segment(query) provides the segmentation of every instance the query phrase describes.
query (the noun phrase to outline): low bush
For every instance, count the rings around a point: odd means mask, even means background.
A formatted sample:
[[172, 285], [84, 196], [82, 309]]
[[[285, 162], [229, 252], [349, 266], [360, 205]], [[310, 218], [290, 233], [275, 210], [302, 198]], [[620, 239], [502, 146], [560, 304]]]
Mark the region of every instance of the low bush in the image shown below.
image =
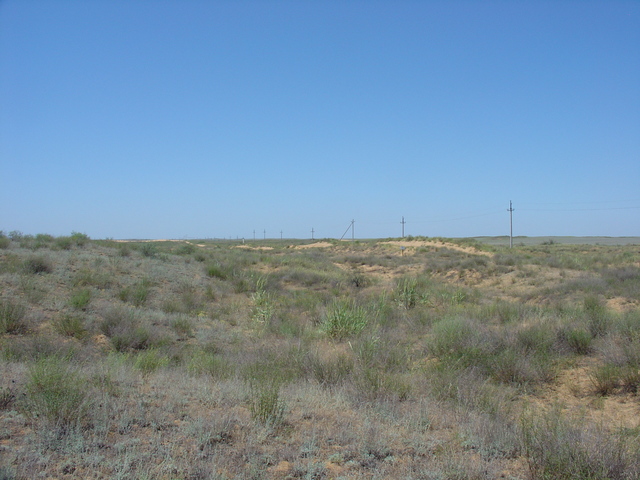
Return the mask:
[[178, 336], [180, 338], [190, 338], [194, 336], [194, 328], [193, 323], [188, 316], [181, 315], [171, 321], [170, 325], [173, 330]]
[[140, 323], [133, 312], [123, 309], [115, 308], [111, 308], [104, 313], [104, 317], [100, 325], [101, 330], [110, 340], [112, 345], [116, 351], [122, 352], [132, 350], [142, 350], [152, 346], [152, 337], [148, 328]]
[[8, 333], [11, 334], [17, 334], [26, 333], [28, 330], [28, 324], [26, 321], [26, 314], [27, 310], [25, 306], [13, 300], [12, 299], [0, 299], [0, 334]]
[[344, 354], [340, 354], [334, 357], [325, 359], [321, 357], [318, 353], [309, 353], [305, 360], [305, 367], [307, 374], [323, 386], [330, 387], [335, 386], [346, 380], [354, 369], [354, 359]]
[[80, 317], [76, 315], [64, 314], [60, 314], [52, 323], [54, 330], [58, 333], [65, 336], [74, 337], [80, 339], [84, 338], [89, 334], [84, 324], [84, 320]]
[[281, 393], [281, 384], [275, 380], [270, 382], [254, 382], [250, 384], [249, 391], [249, 407], [252, 419], [260, 424], [270, 428], [277, 428], [284, 420], [286, 409], [286, 404], [282, 398]]
[[74, 275], [71, 282], [72, 286], [77, 287], [85, 287], [92, 286], [101, 289], [107, 288], [111, 285], [113, 280], [108, 273], [101, 271], [97, 271], [87, 267], [83, 267], [78, 271]]
[[137, 369], [142, 371], [145, 375], [154, 372], [160, 368], [165, 367], [169, 364], [169, 357], [158, 350], [154, 348], [151, 348], [137, 353], [134, 359], [134, 367]]
[[143, 306], [147, 301], [152, 283], [151, 281], [146, 278], [130, 286], [122, 288], [118, 294], [118, 298], [124, 302], [128, 302], [138, 307]]
[[217, 278], [221, 280], [225, 280], [231, 276], [233, 272], [229, 268], [218, 263], [213, 263], [207, 265], [205, 269], [206, 275], [213, 278]]
[[532, 479], [556, 479], [560, 480], [587, 479], [621, 479], [636, 478], [640, 470], [640, 455], [634, 454], [628, 439], [622, 436], [612, 436], [601, 427], [585, 425], [582, 419], [573, 419], [566, 416], [557, 408], [546, 413], [526, 411], [521, 417], [520, 424], [521, 450], [527, 460]]
[[592, 334], [584, 328], [580, 327], [567, 327], [559, 330], [557, 335], [560, 345], [566, 347], [569, 351], [579, 355], [586, 355], [591, 352], [593, 340]]
[[150, 242], [143, 242], [143, 243], [139, 245], [138, 249], [144, 257], [152, 258], [156, 256], [158, 253], [158, 249], [156, 245]]
[[193, 374], [200, 375], [207, 375], [217, 381], [229, 378], [235, 374], [235, 368], [223, 357], [215, 352], [204, 350], [196, 350], [187, 366], [188, 371]]
[[66, 362], [56, 357], [47, 357], [39, 360], [29, 368], [26, 386], [25, 413], [31, 417], [44, 420], [49, 424], [61, 428], [66, 429], [70, 427], [79, 426], [86, 420], [89, 409], [89, 393], [86, 387], [86, 380], [77, 372], [68, 366]]
[[82, 288], [73, 292], [69, 300], [69, 304], [72, 308], [79, 309], [85, 309], [91, 300], [92, 293], [90, 289], [86, 288]]
[[39, 274], [50, 273], [53, 271], [53, 267], [50, 261], [44, 256], [39, 255], [37, 256], [31, 256], [24, 260], [22, 264], [22, 269], [24, 273], [31, 274]]

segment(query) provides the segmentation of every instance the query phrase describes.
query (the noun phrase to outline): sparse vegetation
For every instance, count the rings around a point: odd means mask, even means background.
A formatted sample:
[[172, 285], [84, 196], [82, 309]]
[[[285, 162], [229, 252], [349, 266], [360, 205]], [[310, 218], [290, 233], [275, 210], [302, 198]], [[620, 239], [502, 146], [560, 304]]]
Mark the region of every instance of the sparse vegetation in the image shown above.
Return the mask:
[[386, 478], [628, 479], [640, 477], [640, 445], [637, 406], [640, 383], [640, 254], [635, 246], [568, 245], [553, 241], [510, 249], [472, 240], [413, 237], [400, 252], [397, 240], [345, 242], [328, 241], [318, 246], [273, 241], [255, 246], [228, 241], [168, 242], [120, 242], [93, 239], [75, 232], [65, 237], [0, 233], [0, 437], [5, 454], [0, 460], [0, 478], [132, 478], [185, 479]]

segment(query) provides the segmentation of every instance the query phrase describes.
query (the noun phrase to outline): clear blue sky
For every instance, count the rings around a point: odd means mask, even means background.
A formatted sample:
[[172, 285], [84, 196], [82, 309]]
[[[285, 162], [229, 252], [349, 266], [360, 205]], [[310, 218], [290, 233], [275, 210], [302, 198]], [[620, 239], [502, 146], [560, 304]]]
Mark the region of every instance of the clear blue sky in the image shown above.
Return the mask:
[[354, 218], [356, 238], [400, 236], [403, 215], [406, 234], [436, 236], [508, 235], [510, 199], [513, 203], [514, 235], [640, 235], [640, 1], [392, 1], [0, 0], [0, 230], [64, 235], [76, 230], [95, 238], [254, 237], [298, 237], [341, 237]]

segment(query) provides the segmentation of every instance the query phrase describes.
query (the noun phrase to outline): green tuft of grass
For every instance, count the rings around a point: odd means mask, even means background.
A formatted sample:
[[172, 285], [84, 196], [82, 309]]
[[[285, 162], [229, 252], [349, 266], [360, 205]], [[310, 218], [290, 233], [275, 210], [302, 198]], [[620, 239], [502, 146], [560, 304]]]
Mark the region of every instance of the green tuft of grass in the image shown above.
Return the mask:
[[91, 290], [87, 288], [82, 288], [73, 292], [69, 300], [69, 306], [76, 309], [81, 310], [86, 308], [91, 300], [92, 294]]
[[23, 305], [13, 300], [12, 299], [0, 299], [0, 334], [8, 333], [9, 334], [17, 334], [26, 333], [28, 330], [28, 325], [26, 321], [26, 307]]
[[130, 303], [138, 307], [143, 306], [147, 301], [152, 283], [150, 280], [145, 278], [128, 287], [124, 287], [118, 294], [118, 298], [123, 301]]
[[155, 348], [151, 348], [146, 350], [138, 352], [135, 356], [134, 361], [134, 367], [142, 372], [146, 375], [156, 371], [161, 368], [166, 367], [169, 363], [169, 357]]
[[326, 311], [321, 328], [328, 335], [333, 338], [340, 340], [357, 334], [363, 331], [369, 322], [371, 314], [363, 307], [356, 304], [355, 301], [347, 299], [341, 299], [333, 301]]
[[82, 339], [89, 335], [82, 318], [76, 315], [65, 314], [61, 314], [51, 323], [56, 332], [62, 335]]

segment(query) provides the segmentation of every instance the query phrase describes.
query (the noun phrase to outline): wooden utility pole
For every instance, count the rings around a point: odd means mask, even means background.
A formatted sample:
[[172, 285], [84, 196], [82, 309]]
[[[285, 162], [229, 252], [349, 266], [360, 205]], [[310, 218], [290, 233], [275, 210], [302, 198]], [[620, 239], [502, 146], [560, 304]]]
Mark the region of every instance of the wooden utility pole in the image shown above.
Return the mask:
[[314, 240], [314, 229], [312, 226], [311, 235], [311, 239]]
[[405, 232], [404, 227], [406, 222], [405, 221], [405, 220], [403, 215], [402, 220], [400, 223], [402, 224], [402, 238], [406, 237], [405, 236]]
[[510, 206], [508, 210], [507, 210], [510, 214], [510, 248], [514, 247], [513, 246], [513, 237], [512, 218], [512, 214], [514, 210], [512, 207], [512, 203], [510, 199]]

